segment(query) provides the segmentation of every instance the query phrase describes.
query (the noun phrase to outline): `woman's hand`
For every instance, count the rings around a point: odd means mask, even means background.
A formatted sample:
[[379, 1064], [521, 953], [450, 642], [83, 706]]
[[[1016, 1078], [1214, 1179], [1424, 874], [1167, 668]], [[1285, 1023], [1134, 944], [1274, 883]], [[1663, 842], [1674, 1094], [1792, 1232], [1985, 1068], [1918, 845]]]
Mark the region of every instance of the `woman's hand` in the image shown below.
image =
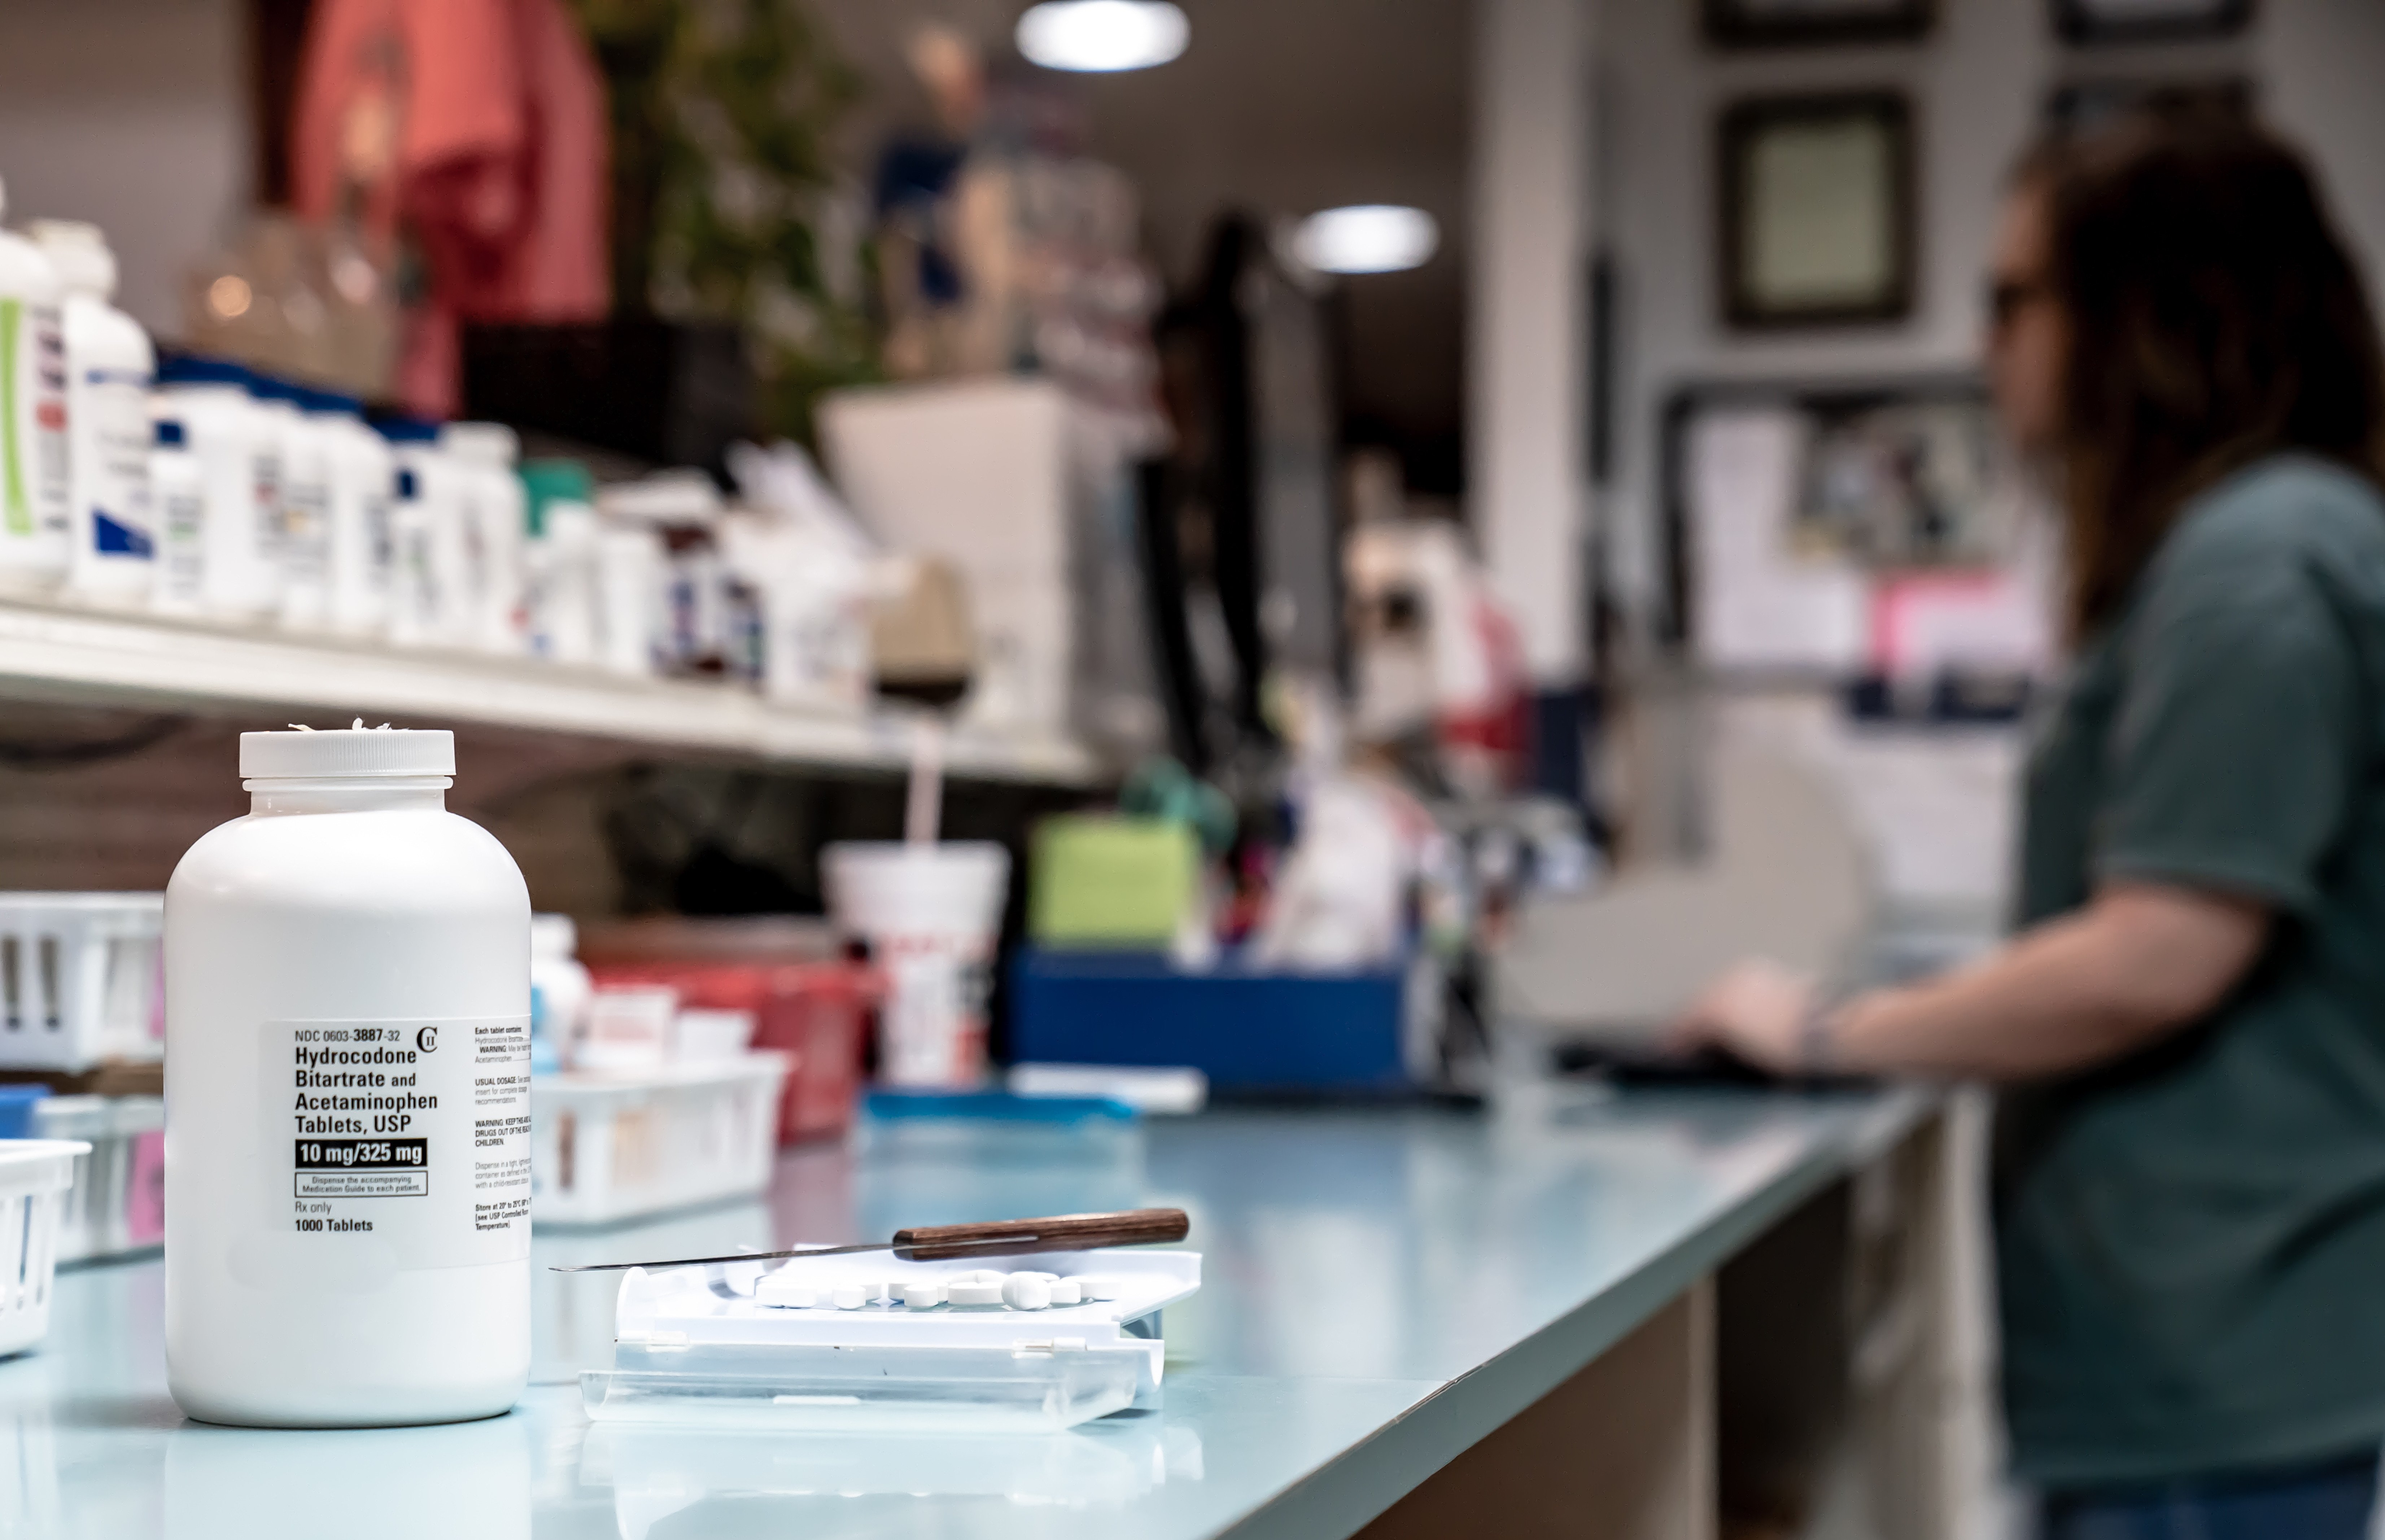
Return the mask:
[[1762, 1069], [1784, 1075], [1812, 1071], [1806, 1039], [1809, 1020], [1818, 1001], [1818, 984], [1813, 977], [1767, 960], [1756, 959], [1739, 962], [1720, 975], [1667, 1028], [1666, 1046], [1685, 1055], [1705, 1047], [1720, 1048]]
[[2086, 908], [2043, 923], [1979, 962], [1924, 982], [1862, 994], [1818, 1019], [1816, 980], [1771, 962], [1742, 962], [1721, 975], [1670, 1025], [1667, 1045], [1685, 1054], [1712, 1045], [1775, 1074], [1845, 1073], [1980, 1076], [2008, 1082], [2072, 1072], [2114, 1061], [2210, 1015], [2259, 960], [2272, 923], [2268, 909], [2258, 900], [2162, 883], [2106, 884]]

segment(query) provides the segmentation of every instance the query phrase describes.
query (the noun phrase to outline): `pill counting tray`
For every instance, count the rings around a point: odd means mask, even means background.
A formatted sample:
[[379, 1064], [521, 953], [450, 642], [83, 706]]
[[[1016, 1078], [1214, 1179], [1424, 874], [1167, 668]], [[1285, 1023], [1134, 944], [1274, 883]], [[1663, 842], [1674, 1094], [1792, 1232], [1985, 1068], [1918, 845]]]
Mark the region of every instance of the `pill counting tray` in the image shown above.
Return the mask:
[[[1047, 1252], [985, 1261], [899, 1261], [881, 1255], [629, 1271], [618, 1297], [615, 1367], [581, 1374], [584, 1405], [593, 1421], [828, 1432], [1037, 1433], [1056, 1431], [1136, 1405], [1155, 1405], [1164, 1360], [1158, 1312], [1198, 1289], [1200, 1255], [1190, 1251]], [[1105, 1297], [1030, 1310], [1001, 1303], [925, 1303], [937, 1298], [987, 1298], [965, 1285], [996, 1274], [1042, 1274]], [[1030, 1284], [1011, 1298], [1030, 1305], [1039, 1297]]]

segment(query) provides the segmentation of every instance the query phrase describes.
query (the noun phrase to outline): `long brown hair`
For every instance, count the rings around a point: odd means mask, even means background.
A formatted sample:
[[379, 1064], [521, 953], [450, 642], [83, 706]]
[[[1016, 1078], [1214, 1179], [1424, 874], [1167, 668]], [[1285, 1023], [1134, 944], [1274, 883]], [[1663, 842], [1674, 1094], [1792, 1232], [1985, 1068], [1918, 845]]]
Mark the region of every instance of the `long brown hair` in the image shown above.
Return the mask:
[[2207, 109], [2144, 114], [2090, 137], [2033, 154], [2020, 176], [2048, 200], [2051, 291], [2067, 310], [2070, 340], [2061, 435], [2074, 635], [2083, 636], [2110, 620], [2188, 499], [2235, 470], [2279, 451], [2302, 450], [2385, 480], [2385, 372], [2367, 292], [2302, 155], [2241, 114]]

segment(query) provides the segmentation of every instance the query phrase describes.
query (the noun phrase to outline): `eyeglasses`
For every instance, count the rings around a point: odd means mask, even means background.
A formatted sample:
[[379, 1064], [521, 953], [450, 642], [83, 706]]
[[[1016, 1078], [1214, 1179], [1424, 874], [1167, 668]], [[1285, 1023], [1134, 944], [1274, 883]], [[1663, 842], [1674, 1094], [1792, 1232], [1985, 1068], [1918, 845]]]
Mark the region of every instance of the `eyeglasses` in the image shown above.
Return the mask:
[[2031, 304], [2051, 300], [2055, 297], [2052, 285], [2041, 278], [2005, 278], [1993, 279], [1987, 288], [1986, 307], [1990, 328], [2000, 330], [2010, 327], [2021, 313]]

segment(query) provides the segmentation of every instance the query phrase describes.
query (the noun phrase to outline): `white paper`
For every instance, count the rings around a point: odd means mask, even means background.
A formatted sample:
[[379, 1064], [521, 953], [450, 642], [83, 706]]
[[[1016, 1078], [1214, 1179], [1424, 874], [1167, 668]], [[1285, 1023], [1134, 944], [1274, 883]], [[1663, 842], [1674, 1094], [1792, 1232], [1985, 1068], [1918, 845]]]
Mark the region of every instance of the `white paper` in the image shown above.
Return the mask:
[[1800, 481], [1805, 427], [1800, 415], [1789, 407], [1731, 408], [1702, 415], [1691, 427], [1688, 449], [1688, 515], [1694, 564], [1696, 646], [1704, 661], [1716, 668], [1854, 670], [1864, 665], [1868, 637], [1869, 583], [1865, 574], [1844, 558], [1801, 556], [1792, 551], [1789, 538]]

